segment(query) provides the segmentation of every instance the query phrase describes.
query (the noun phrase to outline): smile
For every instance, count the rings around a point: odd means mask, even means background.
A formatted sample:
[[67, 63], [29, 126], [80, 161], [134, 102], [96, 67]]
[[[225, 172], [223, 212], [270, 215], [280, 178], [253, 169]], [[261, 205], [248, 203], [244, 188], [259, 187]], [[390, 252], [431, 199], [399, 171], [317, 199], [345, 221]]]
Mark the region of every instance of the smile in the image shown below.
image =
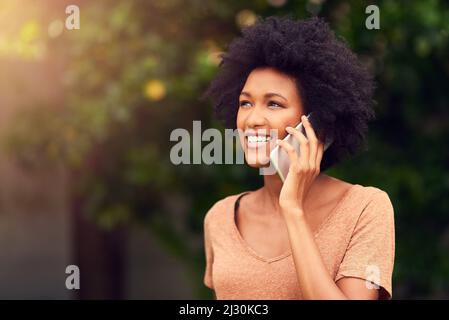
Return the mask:
[[247, 141], [251, 143], [262, 142], [266, 142], [271, 140], [271, 136], [262, 136], [250, 135], [248, 136], [247, 137]]
[[266, 148], [269, 143], [272, 139], [272, 137], [268, 135], [262, 135], [248, 134], [245, 136], [246, 140], [246, 145], [248, 149], [265, 148]]

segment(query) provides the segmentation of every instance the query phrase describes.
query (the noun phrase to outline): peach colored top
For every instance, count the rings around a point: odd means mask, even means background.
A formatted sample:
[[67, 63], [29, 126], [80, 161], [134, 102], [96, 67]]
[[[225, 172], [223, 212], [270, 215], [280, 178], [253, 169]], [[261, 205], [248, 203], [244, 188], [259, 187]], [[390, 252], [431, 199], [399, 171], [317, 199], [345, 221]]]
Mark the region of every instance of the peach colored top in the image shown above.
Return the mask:
[[[384, 288], [380, 292], [380, 299], [389, 299], [392, 295], [392, 277], [395, 247], [394, 210], [387, 193], [375, 187], [353, 184], [317, 230], [314, 236], [325, 265], [334, 282], [344, 277], [354, 277], [367, 280], [367, 286]], [[217, 299], [302, 299], [301, 292], [291, 251], [274, 258], [265, 258], [250, 248], [241, 235], [235, 223], [235, 210], [236, 200], [245, 193], [225, 197], [213, 205], [204, 218], [204, 233], [206, 260], [206, 267], [204, 277], [204, 284], [215, 291]]]

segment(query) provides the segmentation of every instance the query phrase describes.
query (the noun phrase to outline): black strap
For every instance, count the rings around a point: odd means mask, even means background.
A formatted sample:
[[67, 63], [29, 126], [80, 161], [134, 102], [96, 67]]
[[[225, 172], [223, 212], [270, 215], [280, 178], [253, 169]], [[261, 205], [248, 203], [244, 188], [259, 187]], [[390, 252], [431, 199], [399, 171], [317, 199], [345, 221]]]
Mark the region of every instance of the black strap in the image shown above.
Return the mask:
[[251, 192], [246, 192], [242, 194], [236, 199], [234, 207], [234, 220], [236, 217], [238, 208], [239, 208], [240, 203], [240, 199], [244, 196], [250, 193]]

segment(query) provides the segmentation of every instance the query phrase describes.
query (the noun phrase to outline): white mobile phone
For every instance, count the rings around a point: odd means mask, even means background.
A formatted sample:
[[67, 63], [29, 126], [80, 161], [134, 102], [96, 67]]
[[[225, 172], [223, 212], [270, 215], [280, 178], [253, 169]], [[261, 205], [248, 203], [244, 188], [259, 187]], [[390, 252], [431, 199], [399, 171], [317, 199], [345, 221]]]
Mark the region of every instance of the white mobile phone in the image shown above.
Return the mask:
[[[289, 170], [290, 164], [289, 156], [284, 149], [278, 145], [270, 152], [270, 158], [271, 162], [279, 175], [282, 181], [284, 182], [287, 176]], [[300, 151], [300, 146], [299, 141], [290, 134], [288, 134], [283, 140], [288, 142], [295, 150], [299, 157]], [[334, 140], [330, 137], [326, 137], [326, 140], [324, 146], [324, 151], [326, 151]], [[301, 121], [295, 128], [299, 130], [307, 137], [304, 127]], [[311, 112], [306, 116], [310, 121]]]

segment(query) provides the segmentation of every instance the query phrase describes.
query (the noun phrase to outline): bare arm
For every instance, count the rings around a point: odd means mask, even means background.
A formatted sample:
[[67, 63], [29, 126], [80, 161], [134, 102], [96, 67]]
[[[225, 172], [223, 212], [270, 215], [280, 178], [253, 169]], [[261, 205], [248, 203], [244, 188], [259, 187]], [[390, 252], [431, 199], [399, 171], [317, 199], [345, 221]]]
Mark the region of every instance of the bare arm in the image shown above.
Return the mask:
[[313, 236], [302, 211], [294, 211], [283, 214], [286, 220], [292, 252], [294, 262], [298, 279], [304, 299], [314, 299], [318, 300], [323, 299], [378, 299], [378, 290], [368, 288], [365, 284], [365, 280], [356, 278], [343, 278], [335, 283], [325, 266]]

